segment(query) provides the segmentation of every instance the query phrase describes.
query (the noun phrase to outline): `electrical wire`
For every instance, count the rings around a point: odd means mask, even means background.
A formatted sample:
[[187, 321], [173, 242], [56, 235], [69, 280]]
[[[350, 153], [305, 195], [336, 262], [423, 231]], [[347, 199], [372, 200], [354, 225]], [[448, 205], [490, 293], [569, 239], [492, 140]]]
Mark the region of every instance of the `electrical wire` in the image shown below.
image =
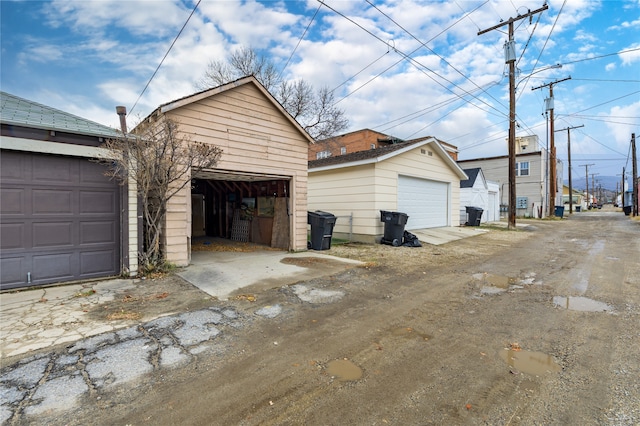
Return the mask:
[[159, 64], [135, 102], [131, 109], [129, 111], [129, 116], [135, 108], [148, 87], [162, 65], [164, 61], [173, 47], [180, 36], [193, 15], [200, 4], [201, 0], [198, 0], [192, 11], [177, 35], [173, 41], [162, 59]]
[[[464, 97], [443, 84], [427, 73], [422, 69], [425, 69], [456, 87], [460, 89], [467, 94], [470, 94], [468, 92], [454, 83], [436, 73], [432, 70], [417, 61], [401, 51], [397, 49], [394, 50], [406, 60], [412, 63], [420, 71], [441, 87], [459, 97], [459, 98], [464, 100]], [[328, 5], [322, 0], [317, 0], [323, 5], [334, 12], [360, 28], [376, 39], [386, 44], [386, 42], [376, 35], [361, 25], [332, 7]], [[495, 110], [501, 116], [506, 116], [506, 113], [502, 113], [498, 109], [479, 98], [471, 95], [475, 99], [486, 105], [490, 108]], [[490, 112], [483, 109], [477, 105], [465, 100], [475, 107], [480, 109], [485, 112], [490, 113]], [[343, 99], [340, 99], [337, 103]]]
[[[358, 72], [352, 76], [350, 77], [342, 83], [331, 90], [329, 91], [332, 92], [343, 86], [351, 80], [356, 77], [370, 67], [379, 61], [390, 52], [389, 48], [385, 53], [366, 66]], [[341, 100], [344, 99], [343, 97]]]
[[640, 50], [640, 47], [636, 48], [634, 48], [620, 51], [618, 52], [601, 55], [597, 56], [580, 59], [572, 61], [565, 62], [561, 65], [568, 65], [580, 62], [599, 59], [611, 56], [624, 54], [629, 53]]
[[305, 30], [299, 39], [296, 45], [279, 74], [278, 79], [280, 79], [284, 71], [290, 62], [294, 54], [299, 46], [301, 42], [304, 38], [314, 20], [318, 13], [322, 5], [320, 4], [316, 10]]
[[[466, 80], [473, 84], [476, 88], [481, 89], [478, 85], [449, 62], [443, 57], [429, 47], [409, 31], [380, 9], [374, 4], [370, 0], [366, 0], [367, 3], [392, 22], [420, 44], [423, 47], [427, 49]], [[470, 94], [456, 84], [450, 81], [431, 70], [425, 67], [428, 70], [439, 76], [439, 77], [452, 84], [456, 87], [464, 91], [468, 94]], [[483, 90], [488, 96], [498, 103], [502, 105], [501, 101], [497, 100], [489, 93]], [[471, 14], [488, 2], [486, 1], [468, 13]]]
[[[545, 49], [555, 28], [559, 18], [566, 4], [566, 0], [565, 0], [556, 17], [552, 26], [551, 31], [550, 31], [536, 60], [533, 67], [534, 71], [538, 64], [541, 56]], [[524, 92], [524, 91], [520, 93], [520, 95], [516, 98], [516, 102], [518, 101]], [[529, 76], [530, 77], [523, 79], [527, 81], [531, 77]]]

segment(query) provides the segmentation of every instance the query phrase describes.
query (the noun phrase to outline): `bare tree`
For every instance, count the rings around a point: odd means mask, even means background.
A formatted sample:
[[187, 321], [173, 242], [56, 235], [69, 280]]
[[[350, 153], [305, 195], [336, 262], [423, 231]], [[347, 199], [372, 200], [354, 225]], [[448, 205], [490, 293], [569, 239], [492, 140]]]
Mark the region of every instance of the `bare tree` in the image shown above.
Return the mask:
[[124, 185], [132, 179], [137, 188], [137, 194], [142, 203], [143, 219], [144, 251], [139, 254], [139, 261], [144, 273], [164, 266], [166, 260], [162, 242], [163, 229], [169, 200], [191, 182], [191, 176], [204, 169], [214, 167], [218, 162], [222, 153], [221, 149], [215, 145], [191, 141], [189, 137], [180, 132], [178, 124], [170, 119], [165, 118], [153, 123], [146, 121], [137, 126], [132, 134], [109, 140], [103, 146], [112, 153], [109, 159], [97, 160], [107, 166], [107, 174], [117, 179]]
[[303, 80], [286, 81], [281, 77], [278, 70], [272, 62], [249, 47], [241, 47], [231, 53], [227, 61], [215, 60], [210, 62], [203, 76], [196, 86], [201, 90], [218, 86], [252, 74], [281, 104], [290, 115], [316, 140], [325, 139], [335, 135], [347, 128], [348, 123], [343, 110], [336, 108], [333, 93], [326, 87], [316, 91], [310, 84]]

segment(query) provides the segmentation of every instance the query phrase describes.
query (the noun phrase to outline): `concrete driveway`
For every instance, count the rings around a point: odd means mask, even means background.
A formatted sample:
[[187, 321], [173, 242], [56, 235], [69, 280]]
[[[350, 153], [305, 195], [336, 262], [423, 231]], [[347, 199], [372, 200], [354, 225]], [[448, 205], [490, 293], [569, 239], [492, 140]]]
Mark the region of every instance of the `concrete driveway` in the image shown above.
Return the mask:
[[193, 251], [191, 263], [187, 268], [176, 274], [208, 294], [221, 300], [225, 300], [234, 295], [253, 292], [262, 289], [287, 285], [339, 272], [362, 264], [362, 262], [327, 255], [314, 251], [292, 253], [284, 251], [259, 250], [251, 252], [225, 252]]
[[432, 245], [440, 245], [461, 239], [476, 236], [488, 232], [488, 230], [478, 227], [468, 226], [470, 227], [463, 226], [458, 227], [445, 227], [410, 230], [408, 231], [417, 236], [421, 243], [424, 243]]

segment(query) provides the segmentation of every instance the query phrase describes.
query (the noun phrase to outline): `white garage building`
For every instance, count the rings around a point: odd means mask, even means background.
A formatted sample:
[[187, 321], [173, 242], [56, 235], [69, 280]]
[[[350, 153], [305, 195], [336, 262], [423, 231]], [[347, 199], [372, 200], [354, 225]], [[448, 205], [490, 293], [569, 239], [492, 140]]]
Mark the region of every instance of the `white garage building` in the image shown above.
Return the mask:
[[338, 216], [333, 233], [335, 237], [348, 237], [353, 241], [378, 242], [384, 231], [384, 225], [380, 217], [380, 211], [398, 211], [409, 216], [405, 229], [410, 230], [440, 227], [459, 226], [460, 180], [468, 177], [435, 138], [430, 137], [421, 140], [399, 143], [385, 147], [322, 159], [309, 162], [308, 211], [321, 210]]

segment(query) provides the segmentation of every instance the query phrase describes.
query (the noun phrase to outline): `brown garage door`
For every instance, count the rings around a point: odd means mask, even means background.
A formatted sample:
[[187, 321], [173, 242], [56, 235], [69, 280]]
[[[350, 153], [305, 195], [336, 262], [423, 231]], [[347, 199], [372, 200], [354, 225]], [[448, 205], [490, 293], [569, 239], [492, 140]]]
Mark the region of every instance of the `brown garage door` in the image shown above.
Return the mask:
[[0, 287], [4, 289], [116, 275], [120, 269], [119, 236], [119, 186], [103, 175], [103, 167], [83, 158], [68, 157], [9, 151], [1, 151], [0, 159]]

